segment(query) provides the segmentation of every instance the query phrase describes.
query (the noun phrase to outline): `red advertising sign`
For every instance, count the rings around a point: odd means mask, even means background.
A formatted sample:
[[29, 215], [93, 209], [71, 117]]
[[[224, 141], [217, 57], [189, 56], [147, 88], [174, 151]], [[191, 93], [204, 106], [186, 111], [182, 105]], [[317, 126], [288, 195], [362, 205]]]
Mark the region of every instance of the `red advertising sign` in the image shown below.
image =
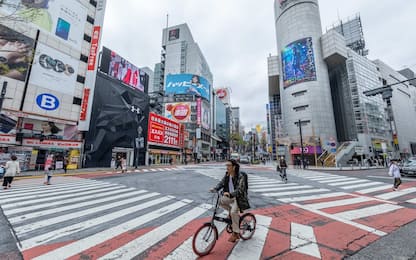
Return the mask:
[[197, 101], [197, 125], [199, 126], [201, 125], [201, 121], [202, 107], [201, 109], [202, 102], [201, 98], [198, 98]]
[[98, 46], [100, 34], [100, 26], [94, 26], [92, 34], [91, 44], [88, 61], [88, 70], [91, 71], [95, 70], [96, 58], [98, 50]]
[[80, 115], [80, 120], [86, 120], [86, 116], [87, 112], [88, 102], [90, 91], [90, 89], [88, 88], [84, 88], [83, 98], [82, 101]]
[[219, 99], [223, 99], [227, 96], [227, 92], [226, 89], [219, 89], [216, 91], [216, 95], [217, 95]]
[[180, 143], [179, 140], [180, 128], [180, 124], [174, 121], [167, 118], [151, 112], [149, 115], [148, 134], [148, 142], [151, 142], [164, 145], [170, 146], [179, 147]]

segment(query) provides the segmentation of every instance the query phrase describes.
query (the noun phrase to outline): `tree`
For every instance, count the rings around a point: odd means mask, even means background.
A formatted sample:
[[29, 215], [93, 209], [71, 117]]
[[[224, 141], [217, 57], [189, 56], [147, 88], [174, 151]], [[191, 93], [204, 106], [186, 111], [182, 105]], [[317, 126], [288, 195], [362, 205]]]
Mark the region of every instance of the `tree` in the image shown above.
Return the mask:
[[230, 137], [231, 144], [234, 150], [240, 151], [240, 148], [244, 146], [245, 144], [245, 143], [243, 139], [240, 134], [236, 133], [232, 133]]
[[35, 20], [41, 13], [41, 8], [37, 8], [34, 6], [30, 6], [30, 4], [25, 4], [27, 5], [22, 4], [21, 1], [6, 0], [0, 0], [0, 9], [4, 11], [0, 13], [0, 22], [5, 21], [17, 21], [27, 23]]

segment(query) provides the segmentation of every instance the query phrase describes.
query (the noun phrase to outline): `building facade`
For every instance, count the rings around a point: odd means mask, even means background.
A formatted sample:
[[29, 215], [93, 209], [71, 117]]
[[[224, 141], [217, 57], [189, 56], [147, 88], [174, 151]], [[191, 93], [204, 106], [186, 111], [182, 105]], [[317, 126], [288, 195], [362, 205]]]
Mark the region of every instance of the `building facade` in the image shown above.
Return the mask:
[[79, 124], [83, 110], [82, 102], [88, 95], [85, 90], [87, 73], [90, 68], [94, 68], [102, 27], [102, 19], [104, 15], [106, 1], [68, 0], [70, 1], [49, 1], [47, 5], [40, 7], [34, 6], [27, 2], [18, 5], [4, 1], [1, 6], [0, 13], [2, 17], [0, 28], [0, 38], [10, 43], [18, 42], [24, 45], [25, 53], [19, 52], [20, 59], [11, 58], [10, 53], [0, 53], [3, 58], [0, 71], [0, 81], [3, 85], [4, 95], [1, 114], [3, 120], [7, 123], [7, 127], [3, 127], [1, 144], [3, 153], [0, 160], [4, 160], [12, 153], [17, 154], [24, 170], [39, 170], [44, 168], [46, 161], [54, 161], [54, 168], [62, 168], [62, 162], [65, 156], [69, 159], [69, 170], [81, 166], [82, 144], [83, 137], [79, 130]]
[[163, 76], [163, 87], [159, 87], [159, 91], [163, 92], [164, 100], [164, 115], [169, 118], [173, 117], [185, 126], [186, 131], [189, 132], [190, 144], [189, 150], [183, 155], [188, 157], [188, 161], [192, 159], [198, 161], [211, 159], [213, 149], [212, 145], [213, 117], [212, 111], [213, 103], [212, 92], [213, 77], [208, 64], [203, 54], [198, 45], [194, 40], [190, 30], [187, 24], [181, 24], [163, 29], [162, 37], [162, 46], [161, 61], [160, 65], [155, 66], [155, 87], [159, 81], [159, 86]]
[[322, 31], [319, 13], [318, 0], [307, 1], [303, 0], [286, 0], [284, 1], [275, 1], [274, 3], [277, 46], [279, 53], [281, 63], [280, 70], [280, 92], [282, 107], [283, 125], [289, 137], [297, 138], [299, 135], [299, 120], [301, 125], [304, 135], [310, 136], [314, 135], [319, 136], [321, 140], [336, 139], [336, 130], [330, 88], [327, 65], [322, 57], [322, 52], [320, 39], [322, 35]]

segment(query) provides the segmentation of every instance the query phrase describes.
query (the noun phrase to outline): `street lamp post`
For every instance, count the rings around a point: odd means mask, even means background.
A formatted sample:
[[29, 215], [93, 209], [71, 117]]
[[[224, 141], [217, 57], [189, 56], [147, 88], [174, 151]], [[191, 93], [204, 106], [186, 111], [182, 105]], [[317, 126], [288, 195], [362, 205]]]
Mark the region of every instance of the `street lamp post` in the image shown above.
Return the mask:
[[303, 169], [305, 169], [304, 156], [303, 142], [302, 131], [301, 121], [299, 118], [298, 123], [300, 135], [301, 151], [301, 165]]

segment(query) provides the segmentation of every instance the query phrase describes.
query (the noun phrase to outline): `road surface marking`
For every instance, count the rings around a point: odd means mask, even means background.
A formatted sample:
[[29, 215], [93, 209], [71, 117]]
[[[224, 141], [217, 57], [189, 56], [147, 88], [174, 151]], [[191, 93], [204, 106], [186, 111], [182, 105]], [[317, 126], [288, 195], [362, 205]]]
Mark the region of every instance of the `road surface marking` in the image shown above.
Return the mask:
[[314, 193], [329, 191], [328, 189], [310, 189], [308, 190], [300, 190], [287, 192], [269, 193], [262, 193], [262, 195], [267, 196], [275, 197], [291, 195], [303, 194]]
[[113, 238], [124, 233], [129, 230], [135, 229], [148, 222], [179, 209], [189, 204], [182, 201], [180, 201], [164, 207], [158, 210], [145, 214], [116, 226], [81, 239], [54, 250], [49, 251], [45, 254], [39, 256], [33, 259], [40, 260], [61, 259], [65, 259], [78, 254], [89, 248], [93, 247], [97, 245]]
[[415, 192], [416, 192], [416, 187], [412, 187], [414, 188], [411, 188], [400, 190], [390, 192], [380, 195], [374, 197], [376, 197], [382, 199], [390, 199], [395, 198], [408, 194]]
[[316, 195], [306, 196], [295, 197], [278, 199], [280, 201], [288, 203], [293, 202], [305, 201], [318, 199], [334, 197], [342, 196], [347, 195], [347, 193], [341, 192], [335, 192], [331, 193], [328, 193]]
[[258, 189], [256, 188], [250, 188], [251, 191], [255, 192], [259, 192], [276, 191], [290, 190], [297, 189], [312, 188], [312, 186], [306, 185], [292, 186], [286, 187], [286, 185], [283, 185], [279, 187], [263, 188]]
[[193, 220], [207, 211], [207, 205], [200, 205], [168, 222], [158, 227], [142, 236], [139, 237], [122, 246], [111, 252], [97, 259], [127, 259], [129, 260], [139, 255], [152, 246], [189, 222]]
[[374, 234], [380, 236], [385, 236], [387, 233], [384, 232], [368, 226], [358, 223], [345, 219], [339, 217], [333, 214], [326, 213], [322, 211], [311, 208], [306, 205], [296, 204], [298, 203], [292, 203], [291, 205], [298, 207], [316, 214], [321, 215], [328, 218], [347, 224], [366, 231]]
[[363, 208], [359, 209], [346, 211], [334, 214], [336, 216], [340, 218], [349, 220], [358, 219], [366, 217], [372, 216], [389, 212], [399, 209], [403, 208], [402, 206], [389, 204], [380, 204], [382, 205], [377, 205]]
[[321, 260], [321, 255], [317, 243], [313, 228], [313, 227], [291, 222], [291, 242], [290, 249], [297, 252], [315, 257]]
[[336, 183], [331, 183], [328, 185], [335, 186], [339, 186], [351, 184], [362, 183], [367, 182], [371, 182], [368, 180], [364, 180], [365, 179], [361, 180], [358, 180], [348, 181]]
[[390, 188], [391, 190], [392, 186], [393, 185], [383, 185], [378, 187], [365, 189], [356, 191], [357, 193], [366, 194], [378, 191], [385, 190]]
[[320, 209], [333, 207], [340, 206], [349, 205], [364, 202], [373, 200], [372, 198], [364, 197], [355, 197], [357, 198], [352, 198], [340, 200], [331, 201], [327, 202], [314, 203], [310, 204], [306, 204], [307, 206], [312, 208], [315, 209]]
[[384, 183], [376, 182], [370, 182], [368, 183], [360, 184], [345, 186], [339, 188], [345, 189], [349, 189], [365, 187], [379, 185]]

